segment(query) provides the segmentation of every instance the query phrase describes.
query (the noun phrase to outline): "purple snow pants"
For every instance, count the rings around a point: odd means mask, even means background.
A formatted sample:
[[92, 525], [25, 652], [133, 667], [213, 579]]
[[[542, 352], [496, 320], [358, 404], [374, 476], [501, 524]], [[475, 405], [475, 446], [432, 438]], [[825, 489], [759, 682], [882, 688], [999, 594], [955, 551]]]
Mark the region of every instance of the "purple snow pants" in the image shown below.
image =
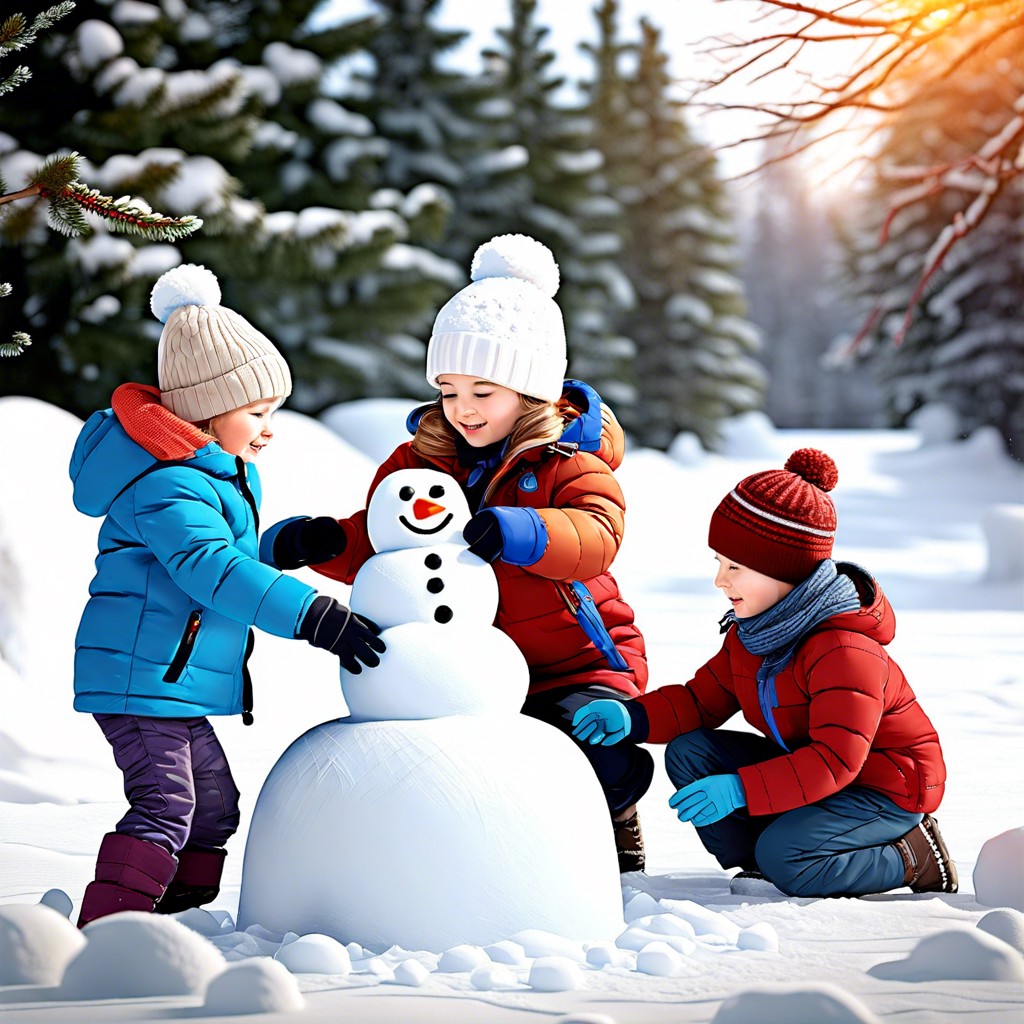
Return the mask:
[[185, 844], [208, 849], [221, 848], [239, 825], [239, 796], [222, 747], [206, 717], [164, 718], [127, 715], [97, 714], [93, 715], [113, 749], [115, 762], [124, 774], [124, 791], [131, 808], [116, 826], [117, 832], [155, 843], [175, 856]]

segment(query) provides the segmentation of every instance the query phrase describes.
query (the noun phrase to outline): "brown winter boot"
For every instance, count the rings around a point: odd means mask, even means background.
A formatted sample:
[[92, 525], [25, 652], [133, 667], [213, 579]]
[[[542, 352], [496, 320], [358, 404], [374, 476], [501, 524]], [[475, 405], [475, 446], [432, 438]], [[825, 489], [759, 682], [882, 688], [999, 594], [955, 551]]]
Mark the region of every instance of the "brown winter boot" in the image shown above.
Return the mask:
[[645, 870], [645, 854], [643, 837], [637, 811], [634, 804], [627, 812], [626, 817], [612, 820], [620, 873]]
[[155, 909], [159, 914], [173, 914], [210, 903], [219, 894], [220, 884], [226, 853], [225, 849], [204, 849], [187, 845], [179, 852], [177, 869], [164, 894], [157, 903]]
[[958, 877], [955, 864], [951, 859], [936, 822], [931, 816], [926, 814], [921, 823], [894, 843], [902, 858], [905, 868], [904, 885], [909, 886], [913, 892], [935, 892], [956, 893], [958, 889]]
[[177, 864], [175, 857], [156, 844], [131, 836], [114, 832], [104, 836], [98, 854], [94, 880], [86, 888], [77, 925], [80, 929], [95, 919], [126, 911], [152, 912], [156, 901], [161, 897], [174, 874]]

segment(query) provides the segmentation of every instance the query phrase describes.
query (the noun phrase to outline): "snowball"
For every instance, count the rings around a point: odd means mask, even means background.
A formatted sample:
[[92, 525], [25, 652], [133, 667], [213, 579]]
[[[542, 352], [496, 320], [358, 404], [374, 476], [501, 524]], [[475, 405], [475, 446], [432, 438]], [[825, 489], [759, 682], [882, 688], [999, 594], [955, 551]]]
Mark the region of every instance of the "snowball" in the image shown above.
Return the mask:
[[769, 922], [759, 922], [740, 931], [735, 944], [741, 949], [774, 952], [779, 952], [779, 939], [775, 929]]
[[638, 953], [636, 967], [637, 972], [648, 975], [659, 977], [672, 977], [682, 969], [683, 961], [679, 953], [664, 941], [654, 941], [643, 947]]
[[526, 945], [517, 933], [535, 927], [579, 941], [614, 937], [622, 928], [618, 865], [607, 831], [607, 805], [589, 763], [572, 741], [546, 724], [511, 712], [490, 717], [461, 715], [416, 722], [327, 722], [308, 731], [286, 750], [268, 775], [255, 807], [245, 852], [239, 907], [239, 925], [322, 933], [370, 947], [440, 951], [465, 942], [482, 946], [508, 938]]
[[460, 944], [445, 951], [440, 958], [437, 970], [444, 973], [451, 973], [468, 972], [481, 965], [490, 962], [487, 953], [479, 947], [469, 944]]
[[715, 935], [730, 944], [736, 944], [740, 931], [739, 927], [719, 913], [688, 900], [661, 899], [659, 904], [672, 914], [686, 922], [692, 928], [692, 933], [699, 936], [708, 935]]
[[515, 933], [511, 938], [522, 947], [527, 957], [532, 958], [550, 956], [558, 956], [584, 962], [586, 958], [581, 944], [558, 934], [538, 928], [528, 928]]
[[655, 941], [661, 941], [683, 955], [690, 955], [696, 948], [696, 944], [690, 939], [682, 935], [656, 933], [633, 924], [616, 939], [616, 945], [621, 949], [626, 949], [638, 951]]
[[515, 966], [524, 965], [527, 959], [524, 949], [519, 943], [507, 940], [502, 941], [486, 946], [484, 951], [492, 962]]
[[644, 929], [657, 934], [673, 935], [693, 938], [696, 933], [694, 927], [686, 920], [671, 913], [663, 913], [636, 919], [632, 924], [637, 928]]
[[1019, 911], [1008, 908], [1001, 908], [990, 912], [980, 919], [977, 925], [979, 929], [1000, 939], [1024, 955], [1024, 915]]
[[0, 906], [0, 985], [57, 985], [68, 963], [78, 954], [86, 943], [85, 936], [61, 913], [52, 907], [40, 904], [11, 904]]
[[911, 982], [958, 979], [963, 980], [1024, 982], [1024, 957], [1007, 943], [986, 932], [975, 930], [948, 930], [930, 935], [920, 940], [906, 959], [877, 964], [867, 972], [876, 978]]
[[574, 961], [562, 956], [547, 956], [536, 959], [529, 971], [528, 986], [536, 991], [551, 992], [577, 990], [585, 988], [586, 982], [581, 968]]
[[378, 956], [373, 958], [365, 963], [362, 968], [364, 972], [379, 978], [382, 982], [388, 982], [396, 980], [393, 968], [383, 958]]
[[507, 966], [490, 962], [476, 967], [472, 972], [469, 979], [471, 984], [476, 990], [489, 991], [513, 987], [518, 984], [516, 977]]
[[160, 322], [165, 323], [174, 310], [186, 305], [219, 306], [221, 301], [221, 292], [218, 280], [214, 274], [201, 265], [183, 264], [169, 270], [159, 277], [152, 289], [150, 303], [151, 311]]
[[229, 965], [209, 983], [203, 1008], [206, 1014], [232, 1015], [255, 1013], [288, 1013], [302, 1010], [306, 1005], [294, 978], [282, 964], [271, 959], [260, 957], [237, 962]]
[[116, 914], [93, 921], [82, 931], [88, 943], [68, 965], [60, 985], [60, 999], [92, 999], [201, 994], [210, 980], [224, 968], [224, 957], [209, 941], [168, 916], [133, 911]]
[[413, 987], [420, 987], [429, 976], [430, 972], [422, 963], [411, 958], [400, 962], [393, 970], [394, 980], [397, 984]]
[[644, 892], [636, 891], [634, 895], [627, 899], [624, 906], [624, 919], [628, 924], [639, 918], [660, 913], [662, 909], [657, 899]]
[[587, 964], [598, 969], [608, 966], [623, 967], [632, 969], [635, 965], [634, 959], [629, 951], [621, 949], [609, 941], [587, 943], [586, 954]]
[[510, 277], [530, 282], [549, 298], [556, 294], [559, 284], [559, 274], [558, 267], [550, 250], [537, 240], [521, 234], [507, 234], [493, 238], [479, 247], [473, 257], [470, 277], [474, 281], [497, 277]]
[[46, 891], [40, 899], [40, 904], [52, 908], [66, 918], [70, 918], [73, 908], [73, 903], [70, 897], [66, 893], [59, 889], [51, 889]]
[[332, 937], [320, 934], [306, 934], [282, 946], [273, 958], [281, 963], [292, 973], [310, 973], [330, 975], [342, 975], [349, 974], [352, 968], [350, 956], [345, 946]]
[[710, 1024], [779, 1024], [859, 1024], [881, 1024], [879, 1018], [858, 999], [836, 986], [828, 983], [797, 983], [774, 985], [742, 992], [723, 1001]]
[[973, 873], [973, 882], [977, 900], [982, 905], [996, 907], [1002, 906], [1024, 911], [1024, 871], [1020, 868], [1024, 861], [1024, 828], [1015, 828], [1007, 831], [986, 841], [980, 850]]

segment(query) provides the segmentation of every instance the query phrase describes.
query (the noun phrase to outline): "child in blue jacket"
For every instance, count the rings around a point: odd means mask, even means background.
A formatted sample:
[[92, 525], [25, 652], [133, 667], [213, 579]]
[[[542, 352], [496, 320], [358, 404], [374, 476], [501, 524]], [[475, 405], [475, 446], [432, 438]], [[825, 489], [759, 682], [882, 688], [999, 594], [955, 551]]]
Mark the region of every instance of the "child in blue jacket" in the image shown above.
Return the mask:
[[94, 878], [84, 894], [78, 925], [124, 910], [175, 912], [211, 901], [218, 893], [227, 840], [239, 826], [238, 791], [208, 716], [238, 714], [251, 724], [252, 693], [246, 663], [253, 646], [252, 626], [280, 636], [303, 639], [338, 656], [349, 671], [379, 664], [379, 629], [334, 600], [258, 561], [260, 485], [254, 462], [272, 437], [271, 417], [292, 388], [288, 366], [271, 342], [239, 315], [221, 305], [217, 278], [203, 267], [187, 265], [168, 272], [154, 285], [151, 306], [164, 325], [158, 351], [160, 389], [125, 383], [113, 394], [112, 408], [95, 413], [82, 428], [70, 464], [76, 508], [101, 518], [95, 574], [76, 638], [74, 709], [95, 715], [122, 772], [130, 810], [101, 842]]

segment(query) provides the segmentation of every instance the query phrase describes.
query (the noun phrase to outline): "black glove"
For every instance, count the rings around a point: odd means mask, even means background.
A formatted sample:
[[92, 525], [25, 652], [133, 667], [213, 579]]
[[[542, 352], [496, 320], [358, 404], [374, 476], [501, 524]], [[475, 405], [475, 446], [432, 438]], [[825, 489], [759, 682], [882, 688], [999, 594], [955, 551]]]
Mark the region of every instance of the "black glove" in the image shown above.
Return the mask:
[[344, 529], [337, 520], [328, 516], [293, 521], [282, 527], [274, 539], [273, 556], [275, 564], [282, 569], [296, 569], [307, 565], [325, 562], [337, 556], [345, 550], [347, 539]]
[[498, 518], [491, 510], [484, 510], [474, 515], [463, 529], [463, 538], [467, 543], [471, 552], [486, 562], [493, 562], [503, 551], [503, 539]]
[[338, 656], [343, 667], [352, 674], [360, 674], [362, 670], [361, 662], [371, 668], [381, 664], [378, 655], [386, 650], [386, 643], [379, 638], [380, 627], [370, 620], [361, 618], [335, 599], [322, 595], [314, 600], [300, 625], [298, 636], [316, 647], [330, 651]]

